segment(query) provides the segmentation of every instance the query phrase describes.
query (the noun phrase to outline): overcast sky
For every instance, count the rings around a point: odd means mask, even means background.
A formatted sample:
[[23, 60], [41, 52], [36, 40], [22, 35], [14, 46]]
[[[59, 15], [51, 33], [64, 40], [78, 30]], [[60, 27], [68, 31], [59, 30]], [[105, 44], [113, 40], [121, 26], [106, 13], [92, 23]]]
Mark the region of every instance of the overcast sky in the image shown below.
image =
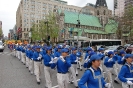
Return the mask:
[[[17, 8], [19, 4], [20, 0], [0, 0], [0, 22], [1, 20], [3, 24], [2, 27], [3, 25], [2, 29], [5, 37], [6, 35], [7, 37], [9, 30], [9, 29], [13, 29], [13, 28], [16, 23], [16, 14]], [[64, 0], [67, 1], [69, 5], [74, 5], [82, 7], [86, 5], [87, 3], [91, 3], [95, 4], [96, 2], [96, 0]], [[108, 5], [109, 9], [113, 10], [113, 0], [106, 0]]]

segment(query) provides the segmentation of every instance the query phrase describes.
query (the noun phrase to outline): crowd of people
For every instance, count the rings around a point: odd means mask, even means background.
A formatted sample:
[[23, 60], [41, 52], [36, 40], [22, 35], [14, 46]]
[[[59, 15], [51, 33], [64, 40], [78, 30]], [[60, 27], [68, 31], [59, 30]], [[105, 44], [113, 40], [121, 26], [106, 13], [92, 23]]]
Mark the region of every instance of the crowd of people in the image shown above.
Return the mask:
[[[119, 80], [120, 81], [122, 82], [122, 88], [132, 88], [133, 86], [133, 68], [132, 64], [133, 60], [133, 55], [131, 54], [125, 54], [127, 53], [123, 50], [119, 50], [119, 55], [117, 50], [111, 51], [110, 50], [106, 56], [104, 53], [104, 48], [99, 48], [98, 51], [94, 51], [92, 47], [87, 47], [85, 52], [85, 56], [83, 58], [83, 51], [79, 48], [63, 45], [56, 45], [55, 47], [46, 45], [32, 44], [11, 44], [10, 43], [9, 48], [11, 47], [12, 51], [12, 55], [13, 55], [19, 59], [29, 70], [29, 72], [33, 75], [35, 75], [38, 86], [41, 82], [40, 74], [41, 72], [41, 63], [45, 64], [44, 65], [44, 71], [46, 84], [46, 88], [52, 88], [52, 69], [57, 70], [57, 76], [58, 88], [68, 88], [68, 83], [74, 84], [75, 88], [114, 88], [114, 82], [118, 84], [120, 84]], [[79, 81], [77, 83], [77, 79], [79, 68], [81, 72], [84, 67], [85, 71], [83, 75]], [[116, 75], [116, 76], [115, 80], [112, 79], [112, 74]]]

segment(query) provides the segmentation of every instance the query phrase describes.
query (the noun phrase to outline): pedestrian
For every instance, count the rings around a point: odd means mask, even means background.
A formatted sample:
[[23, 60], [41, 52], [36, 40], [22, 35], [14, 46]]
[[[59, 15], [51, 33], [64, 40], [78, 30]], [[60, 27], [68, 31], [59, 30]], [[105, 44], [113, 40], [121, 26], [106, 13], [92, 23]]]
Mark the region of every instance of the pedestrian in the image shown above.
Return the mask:
[[57, 88], [68, 88], [69, 79], [68, 72], [68, 71], [71, 66], [71, 62], [69, 57], [68, 56], [69, 50], [65, 48], [66, 49], [62, 49], [61, 51], [62, 53], [60, 57], [59, 56], [57, 61], [55, 61], [52, 65], [51, 63], [51, 68], [53, 68], [54, 69], [57, 65], [57, 80], [59, 87]]
[[71, 85], [73, 82], [71, 81], [74, 81], [74, 84], [76, 88], [77, 88], [78, 85], [76, 80], [76, 76], [78, 76], [77, 64], [78, 60], [76, 54], [77, 50], [74, 46], [72, 49], [72, 54], [70, 56], [71, 64], [70, 71], [71, 75], [70, 76], [70, 81]]
[[118, 54], [118, 50], [114, 50], [114, 57], [113, 58], [115, 59], [115, 63], [113, 69], [114, 67], [114, 71], [116, 74], [115, 73], [116, 77], [114, 81], [115, 83], [119, 84], [118, 80], [117, 76], [118, 78], [118, 58], [119, 58]]
[[31, 47], [30, 45], [29, 54], [28, 52], [29, 60], [29, 71], [31, 74], [32, 76], [34, 73], [34, 62], [33, 58], [34, 52], [34, 46]]
[[111, 84], [112, 88], [114, 88], [112, 80], [112, 75], [114, 70], [113, 67], [115, 63], [115, 58], [113, 58], [114, 56], [114, 52], [110, 51], [108, 52], [108, 56], [106, 57], [104, 61], [104, 65], [106, 66], [106, 72], [108, 80]]
[[61, 45], [58, 45], [58, 46], [57, 50], [58, 49], [55, 53], [54, 56], [56, 57], [60, 57], [61, 53], [61, 49], [62, 49]]
[[43, 58], [44, 58], [44, 72], [45, 76], [46, 86], [47, 88], [51, 88], [52, 86], [52, 80], [51, 79], [52, 75], [52, 71], [51, 67], [52, 61], [54, 57], [52, 54], [52, 47], [47, 47], [46, 49], [46, 53]]
[[133, 59], [133, 55], [131, 54], [126, 54], [126, 55], [124, 59], [123, 65], [119, 73], [118, 77], [121, 82], [122, 82], [122, 87], [125, 88], [133, 88], [133, 64], [132, 66]]
[[36, 78], [37, 84], [40, 84], [41, 81], [40, 76], [41, 72], [41, 68], [42, 56], [40, 53], [40, 49], [41, 47], [40, 46], [36, 46], [36, 50], [33, 56], [34, 63], [35, 71]]
[[[103, 76], [102, 75], [103, 73], [100, 67], [101, 61], [101, 57], [96, 54], [95, 54], [91, 56], [90, 59], [90, 63], [87, 65], [89, 65], [89, 69], [87, 69], [82, 77], [78, 83], [79, 88], [106, 88], [104, 87], [110, 88], [111, 84], [110, 83], [106, 83], [104, 80]], [[88, 86], [85, 85], [86, 83], [87, 85]]]
[[77, 69], [81, 69], [79, 70], [82, 71], [82, 56], [80, 51], [79, 50], [76, 54], [78, 62], [77, 60]]

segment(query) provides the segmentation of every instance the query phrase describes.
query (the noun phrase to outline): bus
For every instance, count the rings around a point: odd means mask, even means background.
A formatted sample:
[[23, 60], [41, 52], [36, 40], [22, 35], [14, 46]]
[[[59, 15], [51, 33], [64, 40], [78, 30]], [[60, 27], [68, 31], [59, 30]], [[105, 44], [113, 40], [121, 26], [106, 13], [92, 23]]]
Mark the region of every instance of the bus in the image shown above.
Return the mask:
[[[72, 46], [77, 46], [78, 45], [78, 47], [84, 48], [90, 46], [90, 47], [96, 46], [98, 48], [102, 46], [110, 47], [109, 46], [119, 46], [122, 45], [122, 40], [118, 40], [118, 39], [90, 39], [86, 37], [79, 37], [77, 41], [77, 37], [74, 37], [73, 39], [70, 39], [66, 41], [68, 42], [68, 45], [70, 45], [71, 46], [72, 45]], [[78, 41], [78, 42], [77, 42]]]

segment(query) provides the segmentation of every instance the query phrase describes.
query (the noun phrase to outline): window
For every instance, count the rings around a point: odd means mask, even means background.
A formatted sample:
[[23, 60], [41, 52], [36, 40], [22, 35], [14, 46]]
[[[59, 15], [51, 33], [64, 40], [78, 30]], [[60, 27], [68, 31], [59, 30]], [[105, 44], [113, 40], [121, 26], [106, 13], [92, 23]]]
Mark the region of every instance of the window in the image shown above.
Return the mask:
[[24, 31], [26, 31], [26, 28], [24, 28]]
[[97, 15], [99, 15], [99, 10], [97, 10]]
[[106, 15], [106, 11], [104, 10], [103, 14]]

